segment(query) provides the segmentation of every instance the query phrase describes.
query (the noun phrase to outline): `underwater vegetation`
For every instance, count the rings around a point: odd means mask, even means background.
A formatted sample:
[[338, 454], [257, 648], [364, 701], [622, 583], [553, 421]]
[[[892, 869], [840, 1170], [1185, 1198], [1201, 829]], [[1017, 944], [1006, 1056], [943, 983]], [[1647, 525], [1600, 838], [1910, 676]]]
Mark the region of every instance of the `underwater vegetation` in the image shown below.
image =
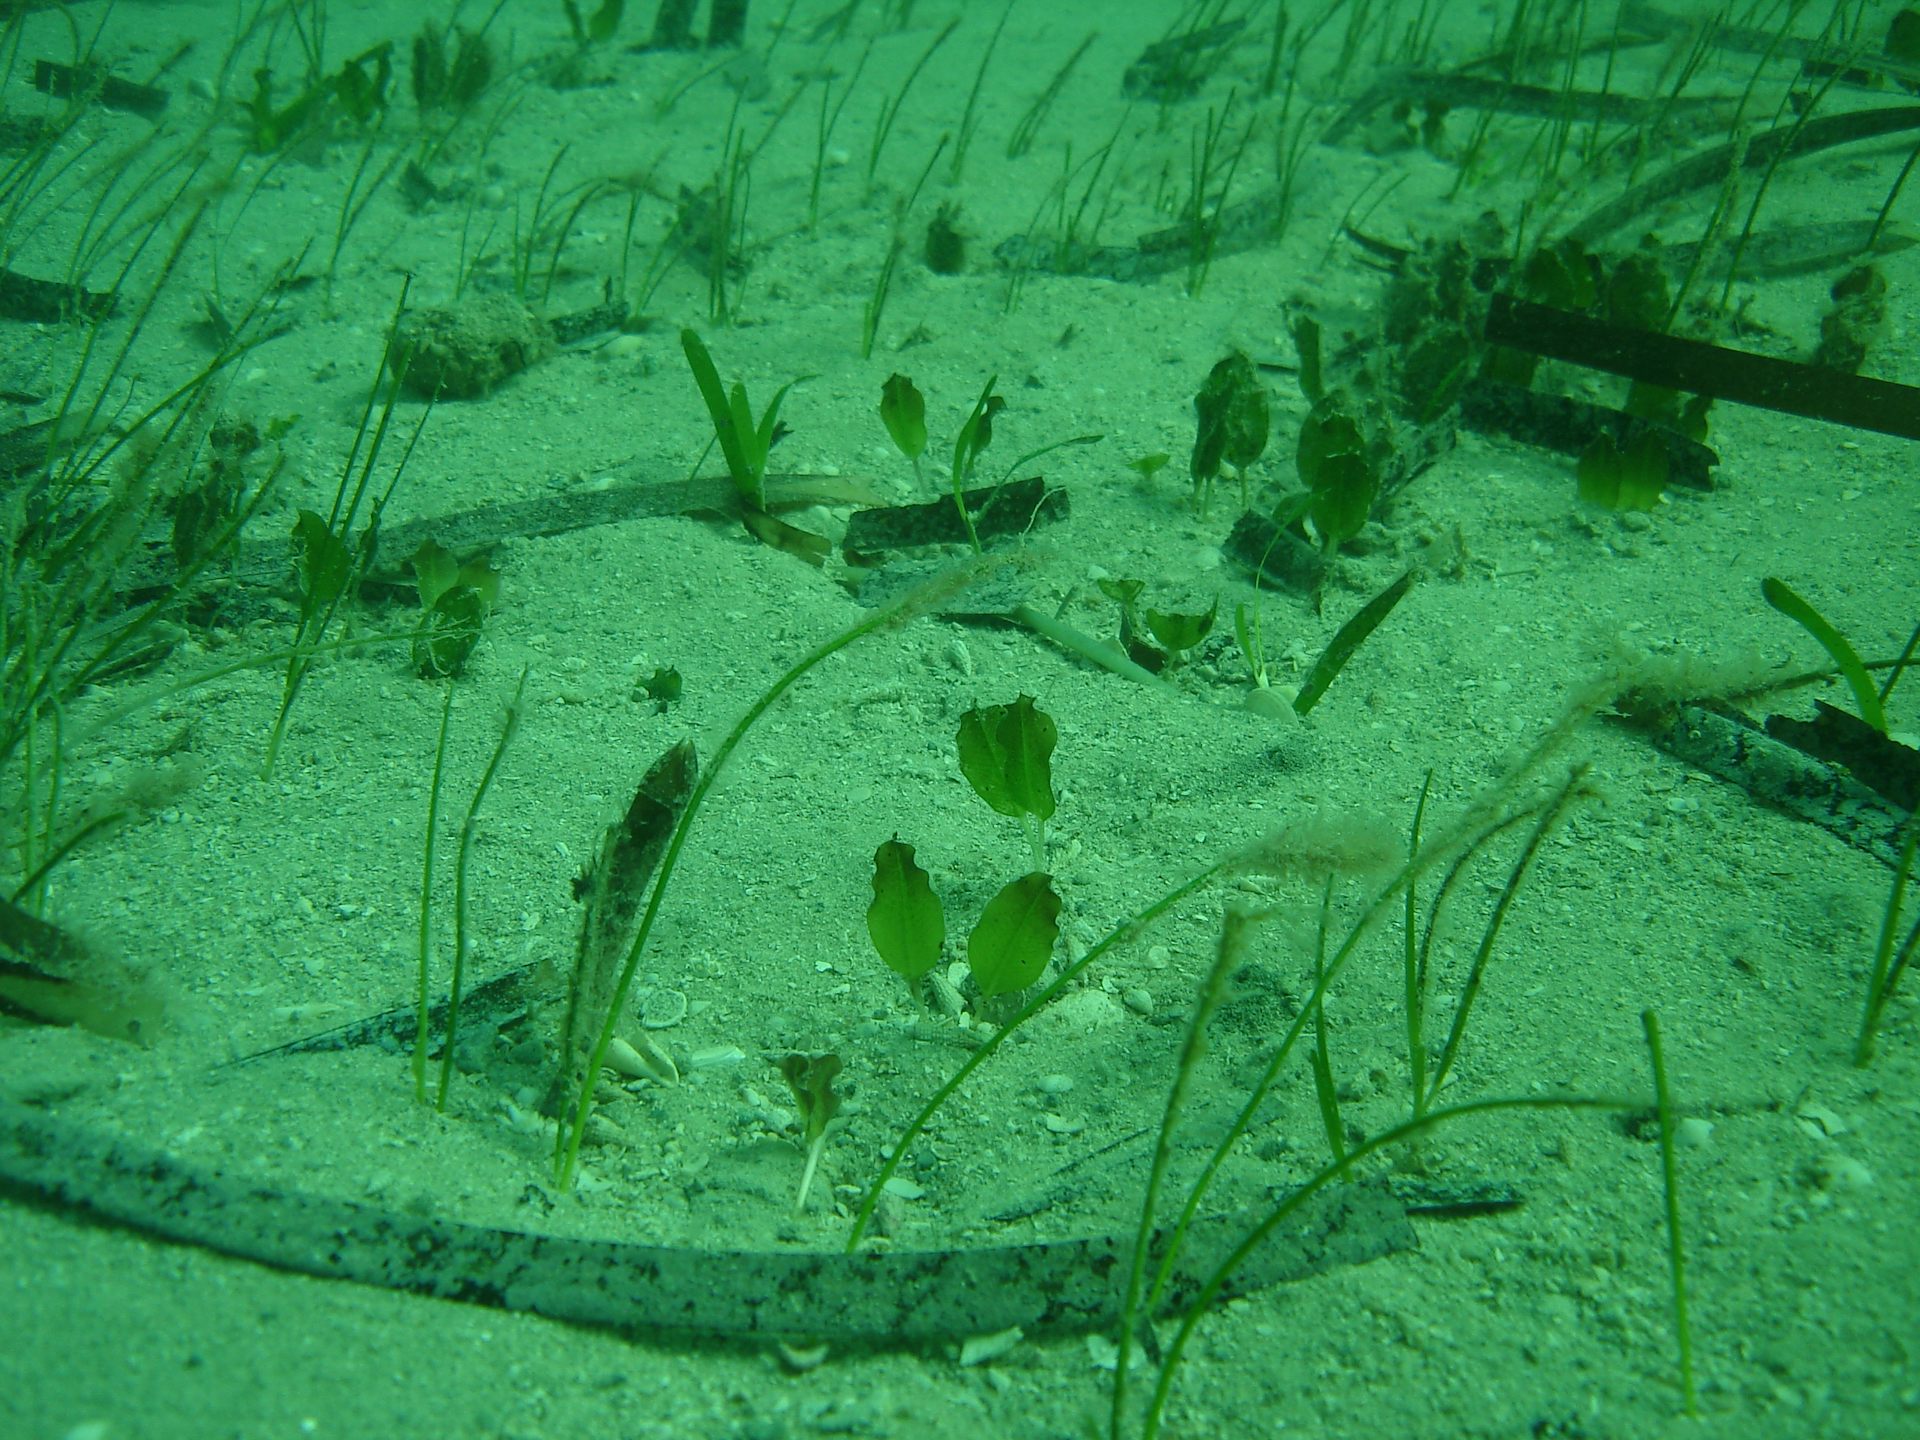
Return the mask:
[[[841, 1337], [953, 1347], [961, 1378], [1034, 1337], [1085, 1330], [1097, 1343], [1044, 1372], [1084, 1426], [1114, 1438], [1219, 1429], [1209, 1389], [1243, 1361], [1261, 1286], [1411, 1250], [1421, 1224], [1486, 1224], [1585, 1187], [1579, 1244], [1604, 1249], [1610, 1345], [1606, 1400], [1653, 1374], [1631, 1423], [1752, 1408], [1741, 1330], [1701, 1283], [1728, 1281], [1734, 1157], [1694, 1153], [1714, 1125], [1805, 1119], [1762, 1071], [1873, 1114], [1882, 1193], [1835, 1163], [1766, 1151], [1800, 1210], [1881, 1216], [1901, 1172], [1887, 1094], [1912, 1072], [1915, 872], [1912, 545], [1878, 471], [1920, 427], [1900, 326], [1920, 81], [1911, 9], [1741, 5], [1706, 20], [1519, 0], [1487, 18], [1428, 3], [1194, 1], [1087, 26], [1015, 5], [686, 3], [445, 3], [395, 16], [302, 0], [246, 0], [223, 31], [156, 45], [83, 7], [0, 10], [0, 323], [10, 334], [0, 433], [0, 1011], [93, 1079], [0, 1095], [0, 1176], [118, 1220], [287, 1266], [603, 1324], [777, 1338], [797, 1386]], [[115, 1150], [88, 1132], [144, 1086], [149, 1049], [184, 1090], [334, 1074], [400, 1098], [361, 1127], [475, 1157], [471, 1199], [510, 1198], [517, 1226], [321, 1173], [274, 1230], [241, 1180], [222, 1189], [172, 1125]], [[1689, 862], [1769, 918], [1710, 928], [1664, 897]], [[569, 1244], [595, 1225], [628, 1227], [617, 1306]], [[1732, 1045], [1771, 1025], [1782, 1055], [1719, 1060], [1722, 1004]], [[203, 890], [235, 923], [189, 954]], [[646, 1229], [691, 1216], [708, 1249]], [[1533, 1433], [1589, 1433], [1541, 1410]]]

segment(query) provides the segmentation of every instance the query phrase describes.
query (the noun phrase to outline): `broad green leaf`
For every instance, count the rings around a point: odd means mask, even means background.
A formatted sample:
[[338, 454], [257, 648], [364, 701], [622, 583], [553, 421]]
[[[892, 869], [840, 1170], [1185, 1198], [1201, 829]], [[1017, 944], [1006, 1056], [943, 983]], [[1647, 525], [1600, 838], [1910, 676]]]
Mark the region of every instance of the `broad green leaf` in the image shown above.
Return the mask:
[[1045, 969], [1059, 934], [1058, 921], [1061, 903], [1047, 874], [1035, 871], [1010, 883], [988, 902], [967, 940], [967, 957], [970, 971], [983, 996], [989, 998], [1022, 990], [1036, 982]]
[[909, 377], [894, 373], [883, 383], [880, 414], [887, 431], [902, 454], [910, 460], [917, 460], [925, 451], [928, 441], [925, 419], [924, 399]]
[[786, 1055], [777, 1064], [790, 1089], [802, 1118], [804, 1139], [810, 1143], [819, 1138], [840, 1108], [840, 1097], [833, 1092], [833, 1082], [842, 1070], [842, 1062], [835, 1053], [809, 1054]]
[[1310, 513], [1315, 527], [1326, 543], [1334, 546], [1356, 535], [1364, 525], [1379, 492], [1379, 477], [1367, 454], [1358, 422], [1334, 403], [1324, 401], [1315, 405], [1302, 425], [1297, 448], [1298, 473], [1312, 494]]
[[351, 557], [342, 538], [333, 532], [318, 514], [309, 509], [298, 512], [294, 534], [297, 550], [298, 586], [304, 601], [310, 606], [327, 605], [339, 598], [344, 590], [351, 572]]
[[493, 568], [489, 559], [483, 555], [463, 563], [458, 572], [457, 583], [472, 588], [489, 609], [498, 603], [500, 584], [500, 572]]
[[1657, 436], [1643, 431], [1622, 450], [1610, 435], [1599, 435], [1581, 455], [1577, 465], [1578, 491], [1581, 500], [1615, 511], [1651, 511], [1658, 506], [1670, 472], [1667, 451]]
[[1216, 619], [1218, 604], [1217, 599], [1207, 612], [1192, 614], [1162, 612], [1150, 608], [1146, 612], [1147, 627], [1162, 647], [1176, 655], [1194, 647], [1209, 633]]
[[942, 904], [931, 887], [927, 874], [915, 863], [913, 847], [893, 838], [879, 846], [874, 856], [873, 899], [867, 911], [868, 933], [877, 952], [889, 968], [912, 982], [927, 974], [939, 961], [946, 934]]
[[1054, 814], [1055, 804], [1050, 775], [1050, 757], [1058, 738], [1052, 718], [1037, 709], [1032, 696], [1020, 695], [1013, 704], [978, 707], [961, 718], [957, 739], [961, 770], [976, 793], [998, 813], [1015, 818], [1031, 815], [1043, 822]]
[[423, 610], [431, 610], [442, 595], [460, 582], [461, 568], [454, 555], [431, 538], [423, 541], [409, 561], [416, 575], [420, 601]]
[[1131, 615], [1140, 595], [1144, 590], [1145, 581], [1135, 578], [1101, 578], [1096, 581], [1096, 585], [1106, 597], [1119, 605], [1126, 614]]
[[1236, 351], [1215, 365], [1194, 400], [1197, 430], [1191, 469], [1196, 483], [1216, 477], [1223, 460], [1242, 470], [1259, 458], [1265, 447], [1271, 422], [1267, 394], [1250, 359]]

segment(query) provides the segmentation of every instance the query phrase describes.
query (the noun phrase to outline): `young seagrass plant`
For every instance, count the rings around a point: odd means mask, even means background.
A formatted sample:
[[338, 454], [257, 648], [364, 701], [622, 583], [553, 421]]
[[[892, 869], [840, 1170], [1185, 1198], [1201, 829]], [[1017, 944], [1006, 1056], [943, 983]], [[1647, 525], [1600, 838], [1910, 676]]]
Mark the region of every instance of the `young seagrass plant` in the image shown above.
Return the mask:
[[580, 1151], [592, 1111], [593, 1087], [613, 1043], [642, 959], [688, 839], [717, 780], [748, 735], [788, 691], [829, 658], [861, 640], [898, 627], [936, 608], [1008, 562], [991, 559], [967, 563], [936, 577], [813, 648], [792, 665], [757, 698], [722, 739], [685, 797], [655, 871], [647, 900], [603, 1014], [588, 1018], [592, 1042], [577, 1090], [568, 1098], [557, 1128], [553, 1171], [557, 1186], [570, 1189], [578, 1170]]

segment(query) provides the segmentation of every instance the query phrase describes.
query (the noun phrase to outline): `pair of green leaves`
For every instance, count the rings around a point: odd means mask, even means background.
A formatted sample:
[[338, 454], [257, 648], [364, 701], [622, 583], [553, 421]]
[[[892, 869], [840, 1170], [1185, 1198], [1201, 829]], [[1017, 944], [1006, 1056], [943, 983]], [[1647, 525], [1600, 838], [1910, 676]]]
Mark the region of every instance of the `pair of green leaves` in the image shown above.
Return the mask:
[[[910, 378], [894, 372], [883, 384], [880, 408], [881, 419], [896, 447], [918, 468], [928, 444], [924, 397]], [[971, 471], [978, 456], [991, 443], [993, 418], [1004, 406], [1004, 399], [993, 392], [998, 377], [990, 377], [956, 437], [950, 476], [956, 495]]]
[[425, 678], [458, 676], [478, 642], [485, 620], [499, 598], [499, 575], [484, 556], [461, 563], [452, 553], [430, 539], [423, 542], [410, 561], [416, 574], [423, 619], [412, 643], [412, 656], [416, 669]]
[[955, 440], [951, 469], [951, 481], [957, 497], [965, 480], [971, 473], [978, 457], [991, 443], [993, 418], [1004, 408], [1005, 400], [993, 392], [998, 376], [990, 376], [973, 405]]
[[1361, 532], [1380, 493], [1380, 472], [1367, 451], [1366, 439], [1357, 418], [1343, 407], [1338, 397], [1329, 393], [1314, 403], [1302, 425], [1296, 456], [1299, 475], [1310, 493], [1306, 512], [1329, 552]]
[[[998, 378], [990, 377], [972, 407], [955, 440], [950, 471], [950, 490], [975, 553], [982, 549], [973, 518], [964, 499], [965, 483], [980, 453], [991, 443], [993, 419], [1006, 402], [993, 391]], [[916, 479], [921, 475], [921, 463], [928, 444], [924, 398], [910, 378], [894, 372], [883, 385], [879, 414], [896, 447], [914, 464]]]
[[[1121, 607], [1121, 642], [1129, 657], [1153, 674], [1180, 665], [1190, 651], [1209, 634], [1217, 617], [1218, 600], [1205, 612], [1171, 612], [1148, 608], [1142, 613], [1137, 602], [1144, 589], [1144, 581], [1129, 579], [1098, 579], [1099, 590]], [[1147, 645], [1138, 634], [1143, 626], [1160, 648]]]
[[1210, 504], [1212, 485], [1223, 463], [1232, 465], [1241, 477], [1243, 503], [1247, 499], [1244, 471], [1262, 455], [1269, 437], [1270, 411], [1267, 393], [1250, 358], [1236, 351], [1217, 363], [1194, 399], [1197, 433], [1190, 466], [1196, 494], [1203, 514]]
[[476, 101], [494, 77], [494, 55], [483, 31], [476, 32], [457, 25], [443, 32], [428, 21], [413, 42], [411, 75], [414, 100], [422, 112], [445, 108], [464, 111]]
[[[1043, 974], [1057, 939], [1061, 903], [1048, 875], [1036, 870], [1006, 885], [988, 902], [967, 938], [966, 954], [970, 972], [982, 995], [989, 998], [1028, 988]], [[925, 871], [915, 862], [913, 847], [895, 838], [883, 843], [874, 854], [873, 899], [866, 914], [869, 936], [885, 964], [911, 982], [917, 982], [934, 968], [942, 956], [946, 935], [944, 908]]]
[[354, 558], [343, 535], [332, 529], [327, 521], [311, 510], [302, 509], [298, 513], [294, 530], [296, 581], [301, 598], [303, 615], [318, 614], [343, 598], [354, 573]]
[[831, 1052], [818, 1054], [791, 1053], [778, 1060], [778, 1067], [794, 1098], [802, 1123], [804, 1142], [810, 1145], [823, 1137], [827, 1126], [840, 1110], [840, 1097], [834, 1092], [833, 1084], [843, 1067], [839, 1057]]
[[[416, 670], [425, 678], [458, 675], [477, 644], [486, 617], [499, 599], [499, 576], [484, 556], [463, 562], [430, 538], [411, 557], [421, 603], [422, 621], [411, 646]], [[328, 612], [344, 598], [355, 577], [359, 561], [342, 536], [312, 510], [300, 510], [295, 525], [296, 575], [303, 617], [310, 618]]]
[[1622, 447], [1608, 434], [1599, 435], [1580, 456], [1577, 467], [1579, 498], [1584, 501], [1613, 511], [1651, 511], [1659, 505], [1669, 474], [1668, 452], [1658, 435], [1649, 430], [1641, 432]]

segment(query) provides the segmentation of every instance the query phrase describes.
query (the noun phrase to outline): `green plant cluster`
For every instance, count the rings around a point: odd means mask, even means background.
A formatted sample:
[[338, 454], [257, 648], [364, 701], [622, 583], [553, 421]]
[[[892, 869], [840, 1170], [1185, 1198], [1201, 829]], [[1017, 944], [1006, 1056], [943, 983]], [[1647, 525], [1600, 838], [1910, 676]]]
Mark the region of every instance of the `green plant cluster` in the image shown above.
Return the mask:
[[576, 0], [561, 0], [563, 10], [576, 44], [581, 48], [604, 43], [614, 36], [624, 15], [624, 0], [604, 0], [588, 14]]
[[[949, 490], [976, 555], [983, 547], [965, 496], [966, 485], [978, 458], [992, 441], [994, 417], [1004, 408], [1004, 399], [995, 393], [996, 376], [988, 378], [956, 435], [949, 470]], [[924, 398], [910, 377], [895, 373], [883, 385], [879, 412], [884, 426], [897, 448], [913, 464], [917, 480], [922, 476], [921, 461], [928, 444]], [[1023, 458], [1023, 462], [1044, 453], [1043, 449]]]
[[1219, 610], [1217, 598], [1206, 612], [1183, 612], [1139, 607], [1139, 599], [1146, 589], [1144, 580], [1102, 578], [1096, 582], [1103, 594], [1120, 608], [1120, 644], [1131, 660], [1153, 674], [1183, 666], [1189, 653], [1210, 634]]
[[415, 103], [422, 112], [441, 110], [461, 111], [470, 108], [495, 79], [494, 54], [483, 30], [473, 31], [457, 25], [449, 32], [427, 23], [411, 43], [411, 86]]
[[311, 76], [290, 100], [276, 104], [273, 70], [265, 65], [254, 72], [254, 91], [245, 108], [249, 148], [259, 155], [274, 155], [314, 131], [340, 124], [363, 128], [383, 117], [388, 107], [393, 73], [392, 42], [386, 41], [346, 61], [334, 73]]
[[485, 620], [499, 598], [499, 574], [484, 555], [462, 562], [435, 541], [425, 540], [409, 561], [417, 577], [421, 621], [412, 643], [414, 665], [423, 678], [457, 677], [480, 639]]
[[[977, 707], [963, 715], [956, 740], [961, 770], [975, 793], [997, 813], [1022, 821], [1032, 847], [1032, 870], [1001, 888], [985, 905], [966, 939], [965, 951], [969, 972], [979, 995], [988, 1000], [1026, 990], [1042, 976], [1056, 944], [1061, 903], [1045, 866], [1044, 824], [1055, 812], [1050, 763], [1058, 732], [1052, 720], [1024, 694], [1011, 704]], [[946, 935], [944, 908], [912, 848], [895, 837], [876, 850], [867, 922], [870, 939], [887, 966], [915, 985], [931, 972], [942, 958]]]

